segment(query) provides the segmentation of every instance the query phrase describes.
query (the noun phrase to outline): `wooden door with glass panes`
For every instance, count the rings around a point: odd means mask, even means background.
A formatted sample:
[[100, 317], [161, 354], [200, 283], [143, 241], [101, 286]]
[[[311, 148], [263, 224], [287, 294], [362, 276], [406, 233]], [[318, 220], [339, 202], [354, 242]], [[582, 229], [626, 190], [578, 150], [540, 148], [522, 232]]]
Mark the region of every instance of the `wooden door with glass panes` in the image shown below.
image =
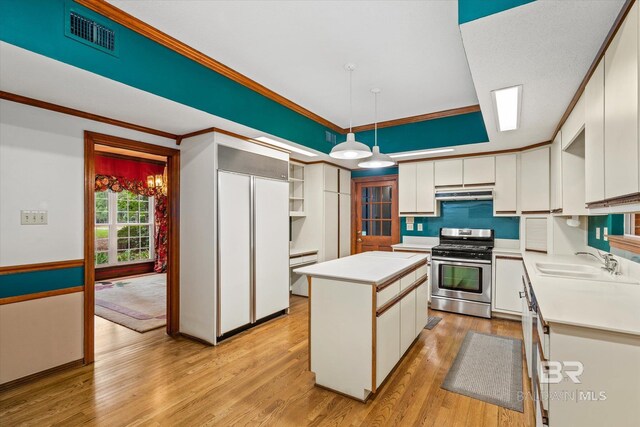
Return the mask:
[[391, 245], [399, 242], [398, 184], [397, 175], [390, 176], [359, 178], [353, 178], [354, 185], [352, 193], [352, 215], [354, 219], [352, 223], [353, 237], [353, 253], [358, 253], [370, 251], [392, 251]]

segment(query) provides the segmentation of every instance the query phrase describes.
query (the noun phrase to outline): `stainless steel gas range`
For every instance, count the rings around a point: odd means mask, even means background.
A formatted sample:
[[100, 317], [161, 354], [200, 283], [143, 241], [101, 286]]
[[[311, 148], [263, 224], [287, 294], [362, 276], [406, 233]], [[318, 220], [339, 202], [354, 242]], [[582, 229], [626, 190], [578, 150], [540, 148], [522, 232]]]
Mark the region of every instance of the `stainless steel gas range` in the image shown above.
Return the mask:
[[431, 307], [436, 310], [441, 310], [488, 318], [491, 318], [492, 251], [494, 244], [494, 231], [489, 229], [465, 229], [444, 228], [440, 230], [440, 244], [432, 249], [431, 268], [431, 284], [432, 292]]

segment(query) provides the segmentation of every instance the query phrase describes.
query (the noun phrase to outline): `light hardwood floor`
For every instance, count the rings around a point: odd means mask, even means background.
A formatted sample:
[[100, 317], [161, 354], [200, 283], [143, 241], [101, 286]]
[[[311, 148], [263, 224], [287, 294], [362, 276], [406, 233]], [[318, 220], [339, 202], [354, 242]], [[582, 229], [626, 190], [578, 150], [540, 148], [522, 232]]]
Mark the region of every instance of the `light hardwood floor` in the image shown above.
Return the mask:
[[307, 425], [362, 426], [533, 426], [533, 408], [528, 400], [523, 414], [444, 390], [440, 386], [467, 332], [471, 330], [521, 338], [520, 323], [496, 319], [489, 320], [441, 312], [431, 312], [443, 318], [436, 328], [424, 331], [375, 398], [364, 404], [314, 386], [313, 374], [307, 370], [307, 299], [293, 296], [290, 314], [249, 331], [214, 348], [182, 338], [175, 340], [165, 335], [163, 328], [142, 335], [101, 319], [96, 322], [96, 361], [94, 365], [71, 369], [3, 392], [0, 396], [0, 425], [78, 425], [82, 424], [112, 426], [129, 425], [247, 425], [302, 426]]

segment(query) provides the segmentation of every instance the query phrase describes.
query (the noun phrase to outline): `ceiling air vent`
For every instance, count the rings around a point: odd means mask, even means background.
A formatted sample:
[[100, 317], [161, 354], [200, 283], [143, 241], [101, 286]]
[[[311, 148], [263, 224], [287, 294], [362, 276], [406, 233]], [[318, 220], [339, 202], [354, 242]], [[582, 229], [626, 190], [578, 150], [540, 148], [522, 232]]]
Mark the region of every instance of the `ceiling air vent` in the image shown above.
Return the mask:
[[111, 54], [116, 54], [116, 34], [114, 30], [93, 19], [88, 18], [80, 14], [73, 10], [69, 10], [67, 24], [65, 28], [66, 35], [74, 39]]

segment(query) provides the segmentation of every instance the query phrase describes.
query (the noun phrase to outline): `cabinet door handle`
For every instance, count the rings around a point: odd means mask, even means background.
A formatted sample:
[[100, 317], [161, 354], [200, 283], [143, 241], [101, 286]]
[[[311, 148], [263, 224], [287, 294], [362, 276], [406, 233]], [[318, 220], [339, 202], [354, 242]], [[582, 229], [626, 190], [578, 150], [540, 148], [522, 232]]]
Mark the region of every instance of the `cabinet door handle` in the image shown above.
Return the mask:
[[525, 297], [525, 293], [523, 291], [519, 291], [519, 296], [520, 298], [524, 298]]

